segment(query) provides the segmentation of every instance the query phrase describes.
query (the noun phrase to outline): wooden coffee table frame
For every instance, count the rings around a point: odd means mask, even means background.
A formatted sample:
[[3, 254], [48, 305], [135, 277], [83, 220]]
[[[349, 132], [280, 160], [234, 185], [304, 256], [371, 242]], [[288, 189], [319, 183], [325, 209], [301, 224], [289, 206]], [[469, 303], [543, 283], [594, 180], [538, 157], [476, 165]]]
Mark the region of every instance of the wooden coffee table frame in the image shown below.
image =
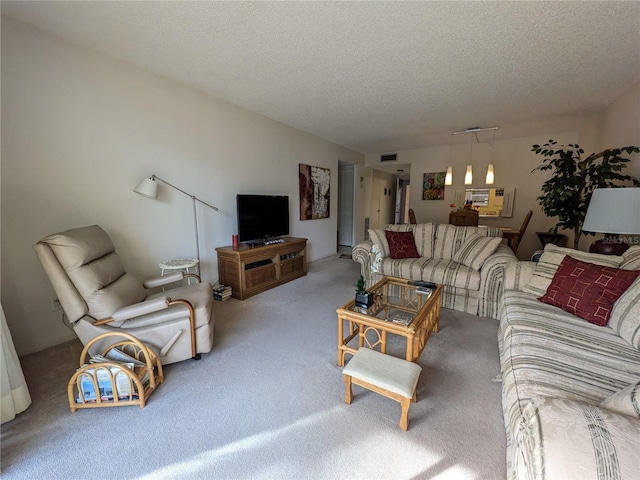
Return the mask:
[[[352, 310], [355, 306], [355, 299], [348, 302], [336, 310], [338, 318], [338, 366], [344, 366], [345, 354], [354, 355], [358, 349], [348, 345], [355, 337], [359, 335], [358, 348], [364, 347], [374, 349], [379, 346], [381, 353], [386, 353], [387, 339], [387, 334], [395, 334], [406, 338], [406, 360], [414, 362], [419, 358], [431, 333], [439, 331], [439, 323], [442, 285], [438, 285], [430, 296], [415, 293], [409, 294], [415, 287], [408, 284], [408, 280], [391, 277], [385, 277], [370, 288], [370, 292], [381, 292], [383, 298], [365, 314]], [[383, 310], [387, 308], [387, 315], [389, 309], [404, 311], [416, 317], [409, 325], [400, 324], [378, 318], [374, 315]], [[388, 304], [389, 290], [394, 286], [400, 290], [399, 300], [398, 304]], [[374, 337], [372, 341], [367, 335]]]

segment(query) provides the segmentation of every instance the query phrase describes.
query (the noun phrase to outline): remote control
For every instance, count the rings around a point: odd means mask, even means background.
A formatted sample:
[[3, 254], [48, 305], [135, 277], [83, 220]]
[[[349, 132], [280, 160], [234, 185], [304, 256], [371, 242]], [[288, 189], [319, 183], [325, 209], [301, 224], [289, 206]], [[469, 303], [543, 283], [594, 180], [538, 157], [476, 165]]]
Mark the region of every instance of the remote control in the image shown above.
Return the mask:
[[432, 282], [422, 281], [409, 281], [408, 284], [418, 287], [436, 288], [436, 284]]

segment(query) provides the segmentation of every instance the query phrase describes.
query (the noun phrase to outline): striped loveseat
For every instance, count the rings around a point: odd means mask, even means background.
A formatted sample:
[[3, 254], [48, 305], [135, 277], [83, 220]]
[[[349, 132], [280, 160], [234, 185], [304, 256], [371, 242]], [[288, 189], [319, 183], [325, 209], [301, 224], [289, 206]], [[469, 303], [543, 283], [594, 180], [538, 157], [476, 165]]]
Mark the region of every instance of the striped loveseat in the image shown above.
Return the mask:
[[[501, 243], [502, 232], [499, 228], [479, 227], [463, 227], [446, 224], [412, 224], [386, 225], [380, 230], [369, 230], [369, 239], [353, 247], [352, 256], [355, 261], [361, 264], [361, 272], [365, 279], [368, 288], [384, 276], [390, 276], [413, 280], [431, 281], [443, 285], [442, 298], [442, 307], [449, 308], [473, 314], [498, 319], [498, 302], [502, 289], [504, 265], [518, 260], [509, 247]], [[389, 245], [384, 231], [397, 232], [412, 232], [419, 257], [398, 259], [391, 258]]]
[[631, 247], [622, 257], [600, 255], [547, 245], [538, 263], [518, 262], [506, 266], [504, 291], [500, 305], [499, 347], [501, 362], [503, 408], [507, 439], [507, 469], [509, 479], [628, 479], [640, 477], [640, 276], [615, 303], [607, 326], [598, 326], [538, 300], [545, 292], [565, 255], [586, 262], [628, 270], [640, 270], [640, 246]]

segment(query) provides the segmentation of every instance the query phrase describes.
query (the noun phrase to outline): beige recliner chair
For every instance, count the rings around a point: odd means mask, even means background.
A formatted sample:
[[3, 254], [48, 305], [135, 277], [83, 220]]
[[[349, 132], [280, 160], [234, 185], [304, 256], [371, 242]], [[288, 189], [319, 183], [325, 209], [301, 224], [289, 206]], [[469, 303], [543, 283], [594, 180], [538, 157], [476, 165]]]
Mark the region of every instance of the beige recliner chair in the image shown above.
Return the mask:
[[[110, 238], [100, 226], [93, 225], [50, 235], [38, 242], [34, 247], [65, 313], [82, 343], [86, 345], [91, 339], [105, 332], [122, 330], [134, 336], [154, 349], [163, 365], [191, 358], [200, 358], [200, 354], [208, 352], [212, 349], [214, 329], [212, 286], [208, 283], [199, 283], [152, 294], [146, 289], [155, 289], [190, 276], [201, 279], [196, 275], [177, 272], [142, 283], [126, 272]], [[95, 350], [101, 350], [107, 346], [96, 343]]]

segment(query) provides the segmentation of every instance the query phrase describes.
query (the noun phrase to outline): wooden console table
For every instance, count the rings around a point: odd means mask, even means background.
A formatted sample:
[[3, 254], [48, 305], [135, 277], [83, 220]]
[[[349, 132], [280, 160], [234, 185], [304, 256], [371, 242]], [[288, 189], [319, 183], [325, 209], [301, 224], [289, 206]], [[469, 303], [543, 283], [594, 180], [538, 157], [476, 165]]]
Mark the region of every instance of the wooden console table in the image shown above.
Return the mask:
[[307, 238], [283, 237], [284, 242], [269, 245], [253, 247], [243, 244], [236, 247], [228, 246], [216, 248], [218, 261], [219, 283], [232, 287], [232, 297], [242, 300], [307, 274], [306, 254]]

